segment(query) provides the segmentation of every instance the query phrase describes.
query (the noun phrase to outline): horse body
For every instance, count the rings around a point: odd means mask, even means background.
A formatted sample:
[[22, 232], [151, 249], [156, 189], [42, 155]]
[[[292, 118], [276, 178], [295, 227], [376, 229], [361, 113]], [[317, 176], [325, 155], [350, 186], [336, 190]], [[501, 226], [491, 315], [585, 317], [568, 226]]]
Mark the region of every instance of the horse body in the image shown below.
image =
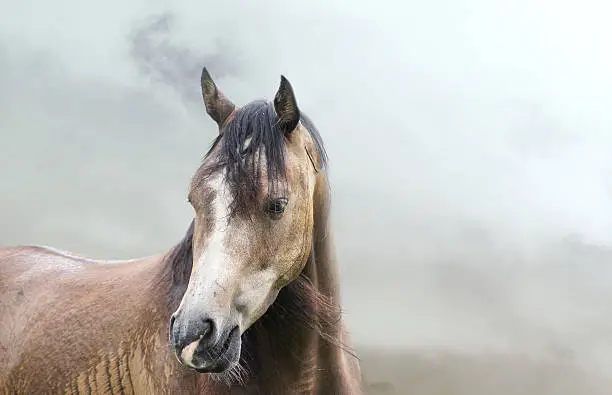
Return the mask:
[[[212, 220], [223, 207], [224, 192], [201, 182], [210, 179], [197, 173], [190, 195], [197, 213], [183, 239], [169, 251], [145, 258], [111, 262], [99, 261], [43, 247], [15, 247], [0, 249], [0, 392], [10, 394], [50, 393], [219, 394], [361, 394], [361, 375], [356, 357], [350, 349], [350, 338], [341, 318], [338, 274], [329, 219], [329, 186], [308, 130], [282, 111], [297, 109], [291, 88], [283, 78], [277, 99], [290, 100], [277, 107], [279, 123], [288, 125], [283, 138], [272, 143], [261, 142], [262, 136], [253, 131], [242, 140], [228, 126], [228, 115], [250, 118], [270, 108], [258, 105], [239, 113], [217, 90], [204, 69], [202, 85], [207, 110], [225, 132], [241, 148], [253, 139], [270, 150], [287, 150], [289, 191], [260, 201], [268, 205], [264, 215], [255, 204], [241, 206], [242, 212], [232, 219], [233, 229], [242, 229], [248, 238], [220, 239], [216, 229], [230, 224]], [[221, 271], [233, 264], [241, 278], [230, 279]], [[210, 152], [217, 152], [222, 133]], [[272, 124], [264, 133], [272, 133], [276, 125]], [[223, 266], [213, 260], [221, 256]], [[286, 205], [291, 211], [282, 217]], [[267, 233], [272, 240], [261, 239]]]

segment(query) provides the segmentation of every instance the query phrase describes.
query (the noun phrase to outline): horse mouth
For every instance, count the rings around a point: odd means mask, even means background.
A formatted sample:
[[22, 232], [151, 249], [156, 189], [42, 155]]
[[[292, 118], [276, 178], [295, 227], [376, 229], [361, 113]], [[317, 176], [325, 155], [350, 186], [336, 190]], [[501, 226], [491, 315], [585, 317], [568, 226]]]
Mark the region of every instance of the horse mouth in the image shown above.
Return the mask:
[[232, 368], [237, 364], [239, 359], [241, 346], [240, 341], [240, 332], [238, 327], [234, 327], [230, 332], [225, 340], [220, 347], [209, 350], [198, 350], [198, 355], [194, 360], [193, 369], [200, 373], [220, 373]]

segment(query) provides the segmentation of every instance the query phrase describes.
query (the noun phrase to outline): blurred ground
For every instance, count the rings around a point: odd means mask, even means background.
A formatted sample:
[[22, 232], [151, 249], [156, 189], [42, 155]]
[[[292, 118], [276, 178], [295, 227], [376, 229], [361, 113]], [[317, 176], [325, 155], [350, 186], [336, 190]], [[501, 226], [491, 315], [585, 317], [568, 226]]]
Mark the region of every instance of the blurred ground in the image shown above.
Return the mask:
[[438, 352], [432, 352], [417, 350], [395, 351], [384, 351], [363, 347], [360, 351], [365, 376], [371, 386], [367, 394], [446, 395], [595, 395], [611, 394], [612, 380], [582, 369], [570, 361], [563, 359], [535, 359], [517, 354], [481, 354]]
[[494, 253], [488, 258], [486, 243], [482, 243], [479, 252], [469, 256], [452, 248], [452, 243], [446, 243], [439, 254], [449, 253], [443, 263], [416, 264], [418, 256], [406, 259], [404, 265], [394, 265], [394, 271], [381, 270], [376, 257], [380, 252], [373, 253], [368, 268], [361, 264], [359, 276], [353, 274], [349, 263], [368, 258], [363, 254], [350, 259], [344, 273], [345, 313], [360, 357], [365, 378], [372, 387], [369, 394], [443, 395], [595, 395], [612, 393], [612, 379], [608, 373], [612, 366], [612, 290], [610, 286], [612, 254], [606, 249], [569, 239], [537, 250], [535, 264], [510, 253]]

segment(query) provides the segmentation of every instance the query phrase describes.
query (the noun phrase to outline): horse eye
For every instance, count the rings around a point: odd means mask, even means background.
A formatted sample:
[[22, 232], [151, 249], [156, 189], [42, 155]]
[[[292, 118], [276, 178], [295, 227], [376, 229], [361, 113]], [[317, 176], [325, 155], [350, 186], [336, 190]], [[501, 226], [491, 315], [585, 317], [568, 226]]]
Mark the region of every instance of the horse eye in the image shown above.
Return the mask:
[[270, 200], [266, 209], [266, 210], [270, 215], [275, 216], [280, 216], [285, 210], [288, 200], [285, 198], [278, 198], [280, 199], [276, 199]]

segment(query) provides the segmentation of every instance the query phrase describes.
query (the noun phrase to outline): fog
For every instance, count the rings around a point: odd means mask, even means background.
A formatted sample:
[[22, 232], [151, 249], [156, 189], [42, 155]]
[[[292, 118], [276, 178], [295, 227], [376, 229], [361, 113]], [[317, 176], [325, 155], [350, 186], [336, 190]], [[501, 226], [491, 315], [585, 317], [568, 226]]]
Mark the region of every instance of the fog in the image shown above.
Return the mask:
[[[522, 0], [495, 2], [476, 0], [413, 2], [312, 1], [306, 2], [108, 1], [104, 2], [1, 0], [0, 25], [0, 245], [43, 244], [103, 258], [128, 258], [164, 251], [180, 240], [193, 215], [186, 201], [187, 184], [218, 130], [205, 113], [199, 90], [200, 67], [206, 66], [226, 95], [239, 105], [258, 98], [272, 99], [282, 74], [292, 82], [300, 107], [319, 127], [330, 157], [334, 226], [342, 272], [345, 315], [358, 349], [363, 351], [366, 378], [371, 382], [390, 380], [398, 393], [486, 394], [504, 383], [522, 383], [507, 393], [604, 393], [611, 383], [605, 376], [612, 366], [612, 117], [612, 66], [610, 6], [603, 1], [557, 2]], [[411, 356], [402, 362], [382, 356], [383, 351]], [[419, 370], [421, 382], [399, 383]], [[422, 384], [451, 383], [443, 390]], [[430, 364], [430, 354], [444, 362]]]

